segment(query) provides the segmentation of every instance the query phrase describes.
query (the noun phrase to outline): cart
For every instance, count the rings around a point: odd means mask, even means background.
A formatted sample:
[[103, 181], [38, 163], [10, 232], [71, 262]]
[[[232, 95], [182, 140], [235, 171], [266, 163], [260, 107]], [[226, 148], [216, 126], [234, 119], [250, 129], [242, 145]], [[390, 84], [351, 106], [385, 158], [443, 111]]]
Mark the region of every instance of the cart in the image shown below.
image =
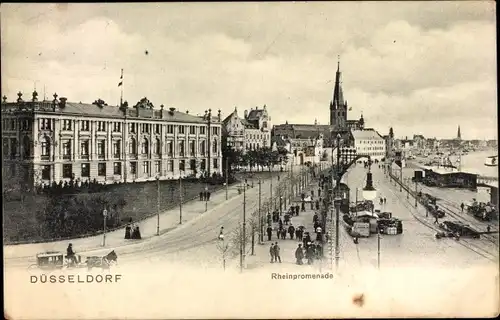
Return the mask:
[[45, 252], [36, 254], [36, 263], [29, 266], [27, 270], [34, 270], [38, 269], [46, 271], [52, 271], [59, 270], [67, 268], [77, 268], [84, 267], [87, 265], [81, 262], [82, 258], [80, 255], [75, 255], [76, 263], [69, 259], [67, 255], [62, 252], [56, 251], [49, 251]]

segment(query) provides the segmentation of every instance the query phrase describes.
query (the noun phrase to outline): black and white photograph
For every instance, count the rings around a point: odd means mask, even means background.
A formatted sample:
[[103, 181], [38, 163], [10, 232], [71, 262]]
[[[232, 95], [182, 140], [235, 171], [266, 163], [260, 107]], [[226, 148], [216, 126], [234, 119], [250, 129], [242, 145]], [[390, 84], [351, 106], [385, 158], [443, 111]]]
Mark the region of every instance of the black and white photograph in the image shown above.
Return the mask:
[[182, 319], [186, 318], [255, 319], [443, 317], [496, 317], [499, 313], [498, 112], [496, 64], [496, 5], [494, 1], [361, 1], [287, 2], [5, 3], [1, 5], [1, 95], [4, 317], [8, 319]]

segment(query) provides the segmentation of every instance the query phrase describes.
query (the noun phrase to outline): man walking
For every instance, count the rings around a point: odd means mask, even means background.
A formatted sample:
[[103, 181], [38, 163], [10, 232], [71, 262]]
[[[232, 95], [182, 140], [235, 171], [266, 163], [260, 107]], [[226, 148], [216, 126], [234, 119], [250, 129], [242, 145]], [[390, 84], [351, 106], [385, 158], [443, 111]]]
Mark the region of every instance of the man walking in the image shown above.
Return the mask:
[[274, 245], [275, 244], [271, 243], [270, 249], [269, 253], [270, 251], [270, 255], [271, 259], [270, 262], [273, 263], [274, 263], [276, 257], [275, 256], [275, 250]]
[[295, 252], [296, 264], [298, 265], [302, 265], [303, 263], [302, 259], [304, 258], [304, 253], [302, 248], [302, 244], [299, 243], [297, 248]]
[[271, 225], [268, 225], [268, 226], [266, 230], [268, 238], [268, 241], [271, 241], [272, 233], [272, 229]]
[[275, 242], [274, 249], [274, 254], [275, 262], [277, 262], [281, 263], [280, 250], [280, 246], [279, 248], [278, 242]]
[[465, 207], [464, 203], [461, 203], [460, 208], [461, 206], [461, 211], [463, 212], [464, 211], [464, 207]]
[[290, 235], [290, 237], [293, 241], [294, 238], [295, 228], [291, 223], [289, 227], [288, 226], [288, 231]]

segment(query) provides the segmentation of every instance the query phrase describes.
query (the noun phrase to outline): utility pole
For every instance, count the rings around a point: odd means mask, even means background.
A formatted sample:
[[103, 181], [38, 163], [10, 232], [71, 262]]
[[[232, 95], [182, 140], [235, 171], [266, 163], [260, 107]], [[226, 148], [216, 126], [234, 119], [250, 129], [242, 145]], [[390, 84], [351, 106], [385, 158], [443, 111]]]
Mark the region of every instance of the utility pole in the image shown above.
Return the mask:
[[264, 240], [263, 239], [263, 220], [261, 206], [261, 180], [259, 177], [258, 182], [259, 187], [258, 206], [259, 225], [259, 242], [262, 244]]
[[[340, 252], [339, 239], [339, 226], [340, 204], [340, 200], [337, 199], [336, 211], [335, 224], [335, 261], [336, 271], [338, 272]], [[340, 197], [340, 182], [341, 178], [340, 175], [341, 171], [340, 164], [340, 133], [337, 136], [337, 167], [336, 174], [337, 172], [336, 187], [337, 197]]]
[[225, 199], [228, 200], [228, 171], [229, 173], [228, 166], [228, 157], [226, 157], [225, 176], [226, 174], [225, 182], [226, 186], [225, 191]]
[[245, 262], [246, 254], [246, 183], [243, 189], [244, 194], [243, 201], [243, 222], [242, 239], [242, 243], [241, 248], [242, 246], [241, 252], [240, 271], [241, 272], [243, 271], [243, 267]]
[[380, 228], [377, 226], [377, 259], [377, 266], [380, 271], [380, 259], [381, 247], [380, 245], [381, 243]]
[[182, 224], [182, 204], [183, 200], [182, 189], [182, 178], [183, 177], [179, 176], [179, 196], [180, 200], [179, 207], [179, 224]]
[[273, 188], [272, 183], [273, 181], [272, 176], [272, 172], [271, 167], [269, 167], [270, 177], [270, 191], [271, 207], [271, 211], [275, 210], [274, 209], [273, 200]]
[[403, 184], [402, 180], [403, 174], [403, 169], [402, 164], [401, 162], [400, 175], [400, 180], [399, 178], [400, 186], [400, 192], [402, 192], [402, 182]]
[[157, 236], [159, 236], [160, 232], [160, 189], [159, 176], [157, 176]]
[[417, 186], [417, 180], [415, 177], [415, 198], [414, 196], [415, 200], [415, 208], [417, 208], [417, 201], [418, 195], [417, 191], [418, 193]]

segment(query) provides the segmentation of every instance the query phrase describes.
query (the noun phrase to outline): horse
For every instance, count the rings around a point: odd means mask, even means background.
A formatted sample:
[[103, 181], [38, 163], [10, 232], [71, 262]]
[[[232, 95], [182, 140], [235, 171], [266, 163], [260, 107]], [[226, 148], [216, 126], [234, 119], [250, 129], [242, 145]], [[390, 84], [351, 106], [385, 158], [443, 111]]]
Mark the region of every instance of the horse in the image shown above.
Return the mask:
[[104, 270], [104, 269], [108, 269], [109, 271], [110, 266], [117, 263], [117, 255], [113, 249], [111, 252], [106, 255], [102, 257], [94, 256], [87, 257], [87, 262], [86, 260], [88, 270], [92, 270], [93, 267], [99, 267]]

